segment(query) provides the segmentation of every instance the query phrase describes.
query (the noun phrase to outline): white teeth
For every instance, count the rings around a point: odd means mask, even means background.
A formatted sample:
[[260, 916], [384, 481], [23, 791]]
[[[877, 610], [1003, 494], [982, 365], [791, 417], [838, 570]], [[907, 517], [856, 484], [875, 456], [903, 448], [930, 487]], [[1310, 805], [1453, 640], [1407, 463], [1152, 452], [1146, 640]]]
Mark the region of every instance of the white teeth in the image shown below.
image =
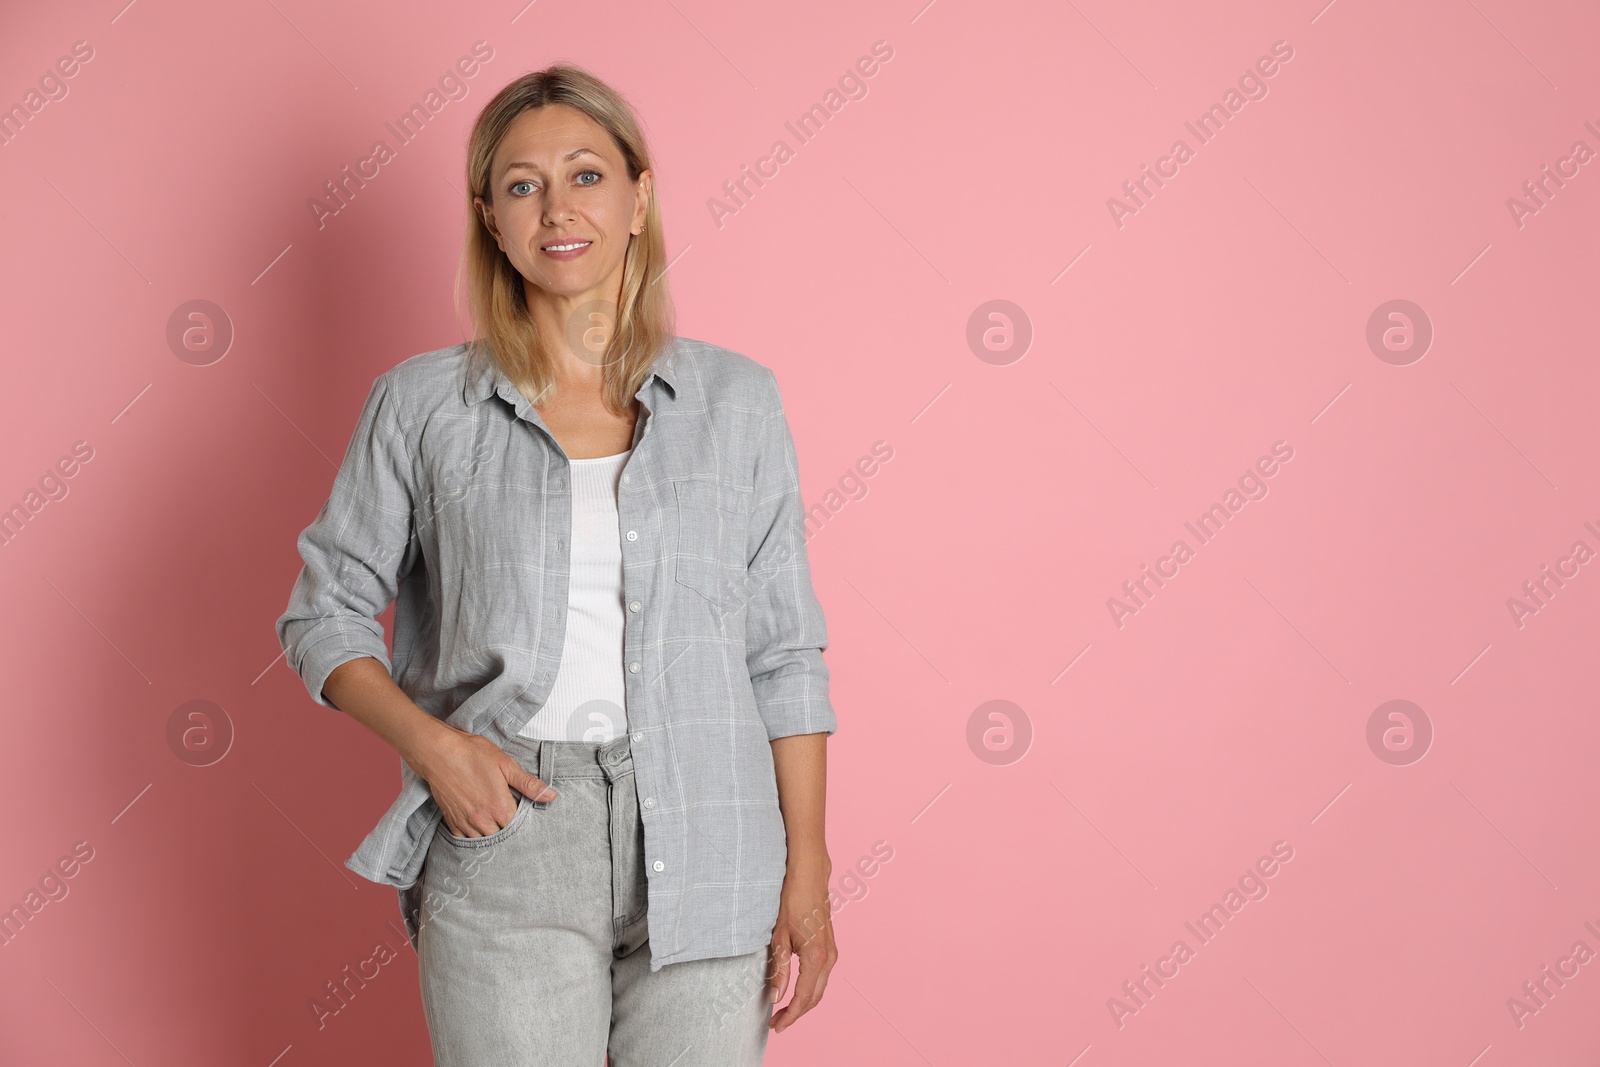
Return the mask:
[[561, 251], [574, 250], [578, 248], [584, 247], [591, 242], [586, 241], [571, 244], [546, 246], [546, 251]]

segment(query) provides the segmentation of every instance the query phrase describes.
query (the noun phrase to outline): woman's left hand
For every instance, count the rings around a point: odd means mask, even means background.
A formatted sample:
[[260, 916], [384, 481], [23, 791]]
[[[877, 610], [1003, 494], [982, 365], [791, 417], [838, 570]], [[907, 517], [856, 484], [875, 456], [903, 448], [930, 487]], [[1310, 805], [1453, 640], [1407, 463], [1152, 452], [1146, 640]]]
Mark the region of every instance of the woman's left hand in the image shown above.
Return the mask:
[[814, 859], [791, 863], [782, 886], [779, 912], [769, 950], [769, 987], [774, 1005], [782, 997], [789, 984], [791, 959], [799, 958], [799, 972], [794, 995], [790, 1002], [769, 1020], [769, 1028], [780, 1033], [818, 1003], [822, 997], [828, 975], [837, 959], [828, 889], [831, 866], [825, 854]]

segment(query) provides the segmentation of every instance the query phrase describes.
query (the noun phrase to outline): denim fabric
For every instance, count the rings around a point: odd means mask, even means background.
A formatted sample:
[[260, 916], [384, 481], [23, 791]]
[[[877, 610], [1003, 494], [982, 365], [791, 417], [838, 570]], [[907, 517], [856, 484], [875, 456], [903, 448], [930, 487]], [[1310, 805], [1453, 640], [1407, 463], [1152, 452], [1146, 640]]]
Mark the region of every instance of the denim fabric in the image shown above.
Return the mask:
[[561, 794], [555, 801], [540, 804], [518, 795], [518, 810], [506, 827], [487, 837], [458, 838], [442, 823], [437, 827], [422, 871], [417, 943], [422, 996], [436, 1067], [598, 1067], [608, 1055], [611, 1067], [753, 1067], [763, 1060], [772, 1006], [765, 989], [767, 950], [651, 968], [643, 827], [628, 734], [606, 743], [513, 738], [507, 751]]
[[[751, 952], [769, 941], [788, 855], [769, 744], [775, 737], [836, 731], [823, 656], [828, 636], [810, 578], [797, 458], [774, 374], [743, 354], [677, 337], [659, 354], [637, 395], [642, 407], [618, 489], [618, 534], [623, 554], [625, 623], [622, 655], [629, 736], [641, 799], [653, 966]], [[402, 689], [426, 712], [506, 747], [551, 693], [565, 636], [572, 527], [570, 461], [534, 407], [492, 363], [471, 361], [467, 345], [412, 356], [376, 378], [326, 503], [297, 542], [304, 563], [276, 629], [288, 661], [317, 703], [332, 708], [321, 688], [335, 666], [365, 655], [385, 663]], [[406, 891], [415, 887], [442, 816], [425, 783], [401, 760], [399, 795], [345, 865], [365, 878]], [[376, 617], [394, 602], [392, 664]]]

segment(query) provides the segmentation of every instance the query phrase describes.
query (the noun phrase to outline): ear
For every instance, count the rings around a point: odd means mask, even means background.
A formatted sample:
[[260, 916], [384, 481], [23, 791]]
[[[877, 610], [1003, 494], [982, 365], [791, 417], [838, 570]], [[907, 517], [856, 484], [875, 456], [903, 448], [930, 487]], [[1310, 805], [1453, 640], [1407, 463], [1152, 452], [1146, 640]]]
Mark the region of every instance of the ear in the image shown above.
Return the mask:
[[500, 235], [494, 223], [493, 208], [480, 196], [475, 195], [473, 199], [474, 208], [485, 226], [498, 242]]
[[643, 229], [647, 223], [650, 198], [653, 186], [653, 174], [651, 170], [647, 169], [642, 171], [636, 185], [635, 216], [631, 227], [638, 227], [635, 233], [642, 233]]

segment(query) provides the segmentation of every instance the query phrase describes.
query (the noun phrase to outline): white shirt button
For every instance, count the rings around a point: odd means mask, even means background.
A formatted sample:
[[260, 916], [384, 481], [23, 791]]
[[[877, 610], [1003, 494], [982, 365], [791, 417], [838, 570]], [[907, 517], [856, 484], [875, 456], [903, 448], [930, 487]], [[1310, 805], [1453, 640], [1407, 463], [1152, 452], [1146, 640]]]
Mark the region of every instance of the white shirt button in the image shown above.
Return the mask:
[[664, 863], [658, 860], [654, 862], [653, 867], [655, 871], [659, 872], [664, 870]]
[[642, 666], [636, 661], [629, 664], [629, 671], [632, 673], [638, 673]]
[[631, 542], [638, 540], [638, 535], [636, 531], [630, 530], [626, 533], [626, 539]]
[[640, 601], [635, 600], [630, 602], [629, 607], [631, 611], [636, 612], [640, 611], [642, 606]]
[[654, 804], [653, 798], [646, 798], [643, 802], [643, 806], [648, 809], [649, 808], [653, 808]]
[[642, 741], [644, 736], [642, 731], [635, 731], [632, 735], [631, 741], [638, 742]]
[[631, 474], [626, 472], [622, 476], [622, 480], [625, 484], [631, 482]]

